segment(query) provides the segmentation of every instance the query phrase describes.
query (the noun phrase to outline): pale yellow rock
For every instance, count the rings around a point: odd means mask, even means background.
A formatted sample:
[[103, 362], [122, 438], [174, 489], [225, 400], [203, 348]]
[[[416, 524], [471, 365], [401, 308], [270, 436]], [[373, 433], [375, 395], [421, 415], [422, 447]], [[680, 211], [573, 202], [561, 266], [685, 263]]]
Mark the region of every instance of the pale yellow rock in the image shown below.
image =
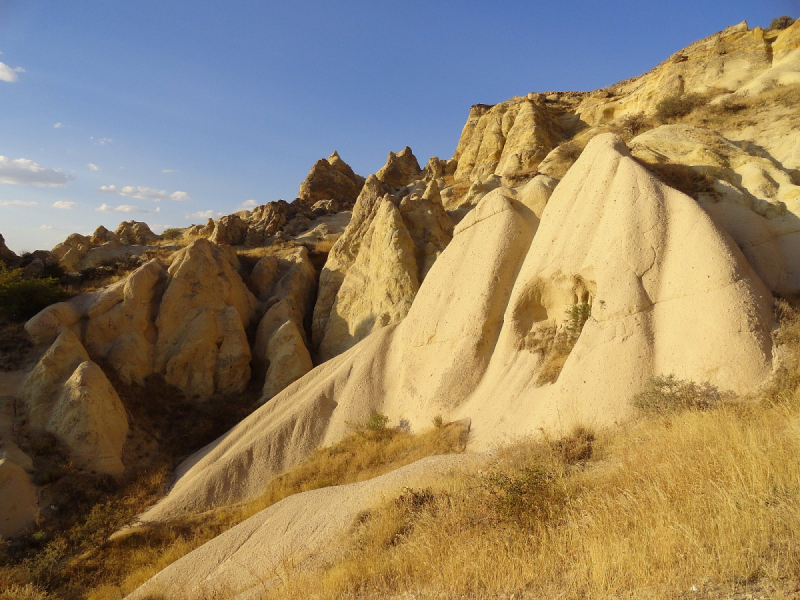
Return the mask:
[[142, 383], [145, 377], [154, 373], [154, 351], [157, 333], [154, 321], [162, 289], [166, 279], [166, 268], [157, 260], [152, 260], [138, 269], [119, 285], [104, 292], [109, 299], [106, 303], [101, 302], [102, 294], [87, 313], [88, 318], [84, 332], [84, 343], [91, 356], [104, 359], [126, 383]]
[[262, 390], [261, 402], [265, 402], [307, 373], [314, 367], [310, 355], [303, 338], [294, 321], [288, 319], [271, 335], [267, 344], [266, 356], [269, 363], [264, 386]]
[[81, 363], [89, 360], [89, 356], [79, 339], [70, 330], [63, 330], [44, 354], [25, 380], [18, 392], [20, 399], [23, 401], [30, 425], [35, 429], [45, 429], [47, 423], [62, 387]]
[[312, 348], [317, 351], [324, 335], [330, 313], [346, 273], [355, 261], [360, 249], [362, 240], [374, 217], [386, 190], [383, 184], [373, 175], [369, 175], [354, 206], [352, 216], [344, 232], [334, 245], [320, 274], [317, 298], [313, 311], [312, 334]]
[[279, 277], [280, 271], [279, 260], [277, 256], [263, 256], [255, 265], [250, 275], [250, 281], [256, 293], [257, 298], [262, 301], [267, 301], [271, 294], [272, 287]]
[[38, 501], [36, 489], [28, 475], [33, 472], [33, 460], [19, 448], [14, 440], [14, 428], [16, 399], [10, 396], [0, 396], [0, 538], [15, 535], [34, 522], [38, 514]]
[[[563, 129], [555, 114], [546, 105], [542, 98], [530, 98], [517, 98], [494, 106], [488, 109], [472, 110], [453, 158], [458, 158], [458, 167], [455, 173], [455, 180], [483, 181], [492, 175], [515, 177], [535, 172], [538, 165], [545, 157], [564, 137]], [[476, 122], [474, 117], [481, 113]]]
[[368, 230], [364, 236], [358, 256], [346, 274], [333, 305], [319, 349], [319, 359], [324, 361], [351, 347], [376, 329], [402, 320], [410, 308], [419, 286], [418, 271], [414, 242], [404, 223], [399, 210], [387, 199], [383, 199]]
[[246, 221], [238, 215], [235, 214], [222, 217], [215, 222], [215, 227], [209, 239], [213, 242], [218, 244], [239, 245], [244, 244], [247, 237], [249, 227]]
[[165, 375], [165, 380], [191, 396], [206, 398], [216, 393], [229, 393], [243, 390], [250, 378], [250, 351], [245, 332], [254, 315], [257, 301], [242, 280], [236, 269], [235, 256], [222, 247], [203, 239], [198, 239], [176, 255], [168, 270], [169, 276], [156, 319], [158, 334], [155, 350], [154, 371]]
[[453, 222], [442, 205], [439, 187], [436, 181], [432, 180], [428, 185], [422, 197], [415, 194], [404, 198], [400, 204], [399, 208], [404, 223], [407, 227], [416, 248], [415, 255], [418, 267], [418, 280], [422, 282], [435, 261], [452, 239], [453, 229]]
[[130, 245], [147, 245], [160, 239], [160, 237], [151, 231], [148, 225], [142, 222], [131, 221], [120, 223], [115, 233], [117, 238], [121, 244]]
[[376, 178], [391, 188], [395, 188], [408, 185], [421, 176], [421, 170], [416, 158], [413, 154], [410, 148], [407, 146], [399, 153], [390, 152], [386, 163], [376, 174]]
[[[480, 458], [463, 455], [429, 457], [368, 481], [341, 486], [329, 487], [294, 495], [264, 510], [174, 563], [141, 586], [128, 597], [132, 600], [141, 600], [154, 596], [172, 599], [222, 597], [241, 600], [257, 597], [281, 583], [278, 575], [285, 564], [301, 564], [321, 567], [334, 548], [338, 537], [346, 534], [359, 516], [409, 488], [424, 489], [433, 486], [451, 474], [472, 471], [483, 462]], [[201, 578], [196, 577], [199, 572], [205, 575]]]
[[129, 428], [127, 414], [115, 390], [98, 365], [89, 360], [80, 364], [63, 386], [59, 395], [50, 412], [46, 429], [61, 439], [69, 449], [72, 457], [86, 468], [93, 471], [118, 476], [123, 473], [122, 451]]
[[[300, 461], [312, 448], [339, 440], [349, 432], [348, 423], [365, 422], [373, 410], [385, 414], [394, 422], [407, 418], [412, 429], [426, 427], [437, 413], [447, 419], [472, 418], [473, 448], [486, 448], [515, 436], [564, 431], [577, 424], [600, 427], [624, 420], [631, 414], [631, 399], [653, 375], [670, 374], [744, 393], [760, 385], [771, 370], [772, 297], [736, 247], [693, 200], [669, 188], [631, 158], [623, 142], [617, 136], [603, 135], [595, 137], [548, 201], [540, 219], [513, 194], [491, 193], [456, 226], [454, 237], [428, 275], [404, 320], [378, 330], [348, 351], [319, 366], [281, 392], [220, 439], [181, 465], [172, 491], [143, 518], [161, 520], [253, 497], [271, 478]], [[526, 345], [527, 338], [543, 326], [563, 327], [566, 310], [581, 300], [592, 300], [591, 314], [554, 385], [537, 383], [543, 359]]]
[[119, 242], [117, 235], [101, 225], [96, 229], [91, 238], [91, 242], [96, 245], [100, 245], [104, 244], [108, 242]]
[[800, 188], [794, 182], [791, 175], [754, 149], [752, 154], [747, 151], [750, 147], [731, 142], [716, 132], [686, 125], [664, 125], [638, 136], [631, 141], [632, 156], [649, 163], [666, 163], [690, 167], [713, 181], [713, 192], [699, 195], [698, 202], [726, 232], [730, 234], [766, 285], [776, 293], [788, 295], [800, 292], [800, 255], [796, 252], [800, 244]]

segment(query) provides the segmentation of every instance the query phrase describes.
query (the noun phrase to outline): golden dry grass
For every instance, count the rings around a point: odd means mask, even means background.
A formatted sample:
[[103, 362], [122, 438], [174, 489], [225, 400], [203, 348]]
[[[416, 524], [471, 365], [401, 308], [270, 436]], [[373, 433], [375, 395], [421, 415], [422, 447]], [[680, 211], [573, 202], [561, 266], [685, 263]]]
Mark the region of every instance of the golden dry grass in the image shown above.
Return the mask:
[[640, 418], [622, 427], [595, 434], [582, 430], [563, 440], [524, 440], [500, 450], [496, 462], [482, 473], [454, 477], [434, 489], [410, 491], [377, 510], [356, 527], [336, 558], [320, 571], [291, 573], [284, 586], [264, 598], [751, 598], [796, 598], [800, 592], [800, 346], [800, 321], [795, 310], [784, 302], [778, 304], [784, 324], [775, 339], [789, 353], [775, 380], [757, 396], [698, 404], [675, 399], [675, 406], [648, 405]]
[[[261, 510], [292, 494], [328, 486], [361, 481], [390, 471], [429, 455], [462, 451], [466, 443], [465, 430], [461, 424], [451, 424], [415, 435], [396, 429], [379, 426], [360, 428], [336, 445], [316, 450], [300, 465], [275, 479], [258, 499], [250, 502], [179, 521], [138, 528], [116, 538], [89, 547], [59, 562], [59, 578], [51, 580], [37, 579], [29, 563], [0, 569], [0, 587], [11, 598], [25, 598], [21, 591], [44, 594], [49, 589], [53, 598], [70, 597], [97, 600], [120, 599], [174, 561]], [[46, 557], [36, 555], [39, 563], [46, 562]], [[17, 590], [17, 596], [11, 595], [11, 590]]]
[[274, 598], [389, 598], [406, 593], [415, 598], [617, 598], [716, 597], [755, 586], [762, 589], [800, 580], [800, 420], [794, 408], [742, 405], [643, 420], [617, 432], [603, 435], [591, 461], [576, 466], [560, 459], [552, 444], [526, 442], [509, 449], [495, 469], [503, 475], [455, 478], [433, 492], [423, 505], [410, 508], [407, 500], [400, 499], [378, 510], [354, 535], [340, 559], [323, 572], [296, 575]]

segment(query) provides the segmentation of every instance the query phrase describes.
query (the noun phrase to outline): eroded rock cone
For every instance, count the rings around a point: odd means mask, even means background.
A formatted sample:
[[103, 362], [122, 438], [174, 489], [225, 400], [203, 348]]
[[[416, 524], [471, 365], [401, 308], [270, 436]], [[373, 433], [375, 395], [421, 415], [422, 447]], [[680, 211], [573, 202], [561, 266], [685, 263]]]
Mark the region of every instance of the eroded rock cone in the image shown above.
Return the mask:
[[128, 222], [122, 222], [118, 227], [115, 233], [120, 243], [128, 245], [146, 245], [151, 243], [160, 239], [160, 237], [151, 231], [148, 225], [143, 222], [138, 222], [132, 220]]
[[421, 176], [421, 169], [417, 160], [409, 146], [407, 146], [399, 153], [390, 152], [388, 156], [386, 164], [376, 173], [376, 177], [382, 182], [388, 186], [394, 188], [408, 185]]
[[364, 178], [359, 176], [339, 157], [338, 153], [334, 152], [327, 160], [321, 159], [313, 166], [308, 175], [301, 185], [298, 196], [306, 205], [310, 206], [321, 200], [337, 200], [352, 204], [358, 196], [364, 183]]

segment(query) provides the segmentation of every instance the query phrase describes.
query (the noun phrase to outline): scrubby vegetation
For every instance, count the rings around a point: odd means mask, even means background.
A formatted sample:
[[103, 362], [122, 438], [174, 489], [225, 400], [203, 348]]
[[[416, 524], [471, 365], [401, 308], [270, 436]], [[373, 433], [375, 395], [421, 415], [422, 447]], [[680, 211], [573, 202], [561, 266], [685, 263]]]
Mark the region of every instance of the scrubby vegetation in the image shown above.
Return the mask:
[[656, 118], [663, 123], [673, 122], [689, 114], [707, 102], [707, 98], [699, 94], [693, 93], [680, 93], [665, 97], [656, 105], [655, 114]]
[[542, 366], [538, 376], [537, 384], [542, 385], [556, 381], [570, 353], [574, 347], [586, 322], [591, 314], [591, 305], [587, 302], [580, 302], [567, 309], [565, 316], [565, 320], [561, 329], [557, 330], [555, 325], [549, 325], [542, 329], [530, 349], [542, 357]]
[[21, 268], [9, 269], [0, 262], [0, 322], [20, 322], [28, 319], [50, 304], [60, 301], [68, 297], [67, 293], [62, 289], [58, 280], [51, 277], [26, 277]]
[[791, 26], [795, 21], [792, 17], [786, 15], [779, 17], [772, 20], [769, 27], [770, 30], [782, 30], [787, 28]]

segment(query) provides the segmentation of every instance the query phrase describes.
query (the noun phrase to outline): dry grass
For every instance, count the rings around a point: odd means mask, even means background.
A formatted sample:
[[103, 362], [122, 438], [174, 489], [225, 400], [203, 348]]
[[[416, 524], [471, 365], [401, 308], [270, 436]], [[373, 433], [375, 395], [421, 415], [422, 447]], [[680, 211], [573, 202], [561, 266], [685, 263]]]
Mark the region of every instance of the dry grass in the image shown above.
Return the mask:
[[779, 303], [783, 324], [775, 340], [790, 352], [778, 378], [757, 397], [742, 399], [720, 398], [715, 392], [674, 379], [653, 388], [670, 407], [652, 411], [623, 427], [595, 434], [583, 429], [562, 440], [521, 441], [504, 449], [493, 466], [478, 475], [454, 477], [433, 489], [407, 491], [360, 522], [335, 560], [316, 572], [292, 572], [285, 585], [266, 598], [743, 598], [748, 597], [797, 598], [800, 591], [800, 370], [800, 317], [786, 302]]
[[[384, 421], [374, 418], [335, 446], [317, 449], [301, 464], [274, 480], [255, 501], [175, 522], [140, 527], [111, 540], [111, 534], [151, 503], [163, 489], [167, 471], [148, 473], [147, 477], [103, 502], [98, 502], [88, 518], [78, 521], [63, 535], [56, 536], [43, 547], [10, 565], [0, 569], [0, 588], [9, 598], [28, 598], [21, 592], [43, 594], [40, 598], [89, 598], [93, 600], [120, 599], [174, 561], [261, 510], [293, 494], [328, 486], [361, 481], [390, 471], [430, 455], [464, 451], [467, 430], [457, 422], [415, 436], [399, 428], [389, 428]], [[18, 559], [24, 554], [17, 550]]]
[[338, 561], [322, 572], [296, 575], [274, 598], [400, 598], [404, 592], [415, 598], [607, 598], [706, 597], [800, 580], [800, 473], [796, 461], [800, 447], [800, 421], [793, 410], [763, 407], [725, 407], [703, 412], [690, 410], [673, 417], [641, 421], [619, 432], [603, 435], [593, 457], [573, 466], [548, 443], [523, 443], [511, 448], [517, 456], [500, 461], [493, 474], [455, 479], [436, 490], [425, 490], [425, 502], [415, 504], [401, 498], [377, 511], [359, 528]]

